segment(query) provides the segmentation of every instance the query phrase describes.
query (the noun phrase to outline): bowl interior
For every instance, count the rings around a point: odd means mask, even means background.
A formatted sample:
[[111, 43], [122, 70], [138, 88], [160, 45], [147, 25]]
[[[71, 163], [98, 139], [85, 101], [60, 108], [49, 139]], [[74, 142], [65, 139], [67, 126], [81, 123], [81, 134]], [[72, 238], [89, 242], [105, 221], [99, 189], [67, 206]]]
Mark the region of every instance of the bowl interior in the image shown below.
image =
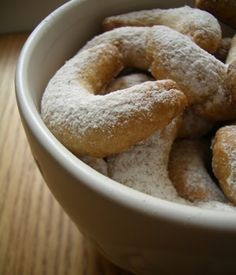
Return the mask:
[[183, 3], [193, 5], [193, 1], [185, 1], [181, 0], [169, 1], [152, 0], [144, 1], [140, 0], [134, 1], [128, 1], [124, 0], [118, 1], [112, 1], [100, 0], [98, 6], [96, 0], [84, 1], [82, 0], [67, 4], [57, 10], [45, 19], [32, 34], [28, 41], [31, 45], [27, 50], [27, 62], [25, 62], [25, 84], [30, 92], [30, 96], [38, 112], [40, 111], [40, 103], [43, 92], [49, 80], [58, 68], [69, 58], [93, 36], [101, 31], [101, 22], [106, 16], [130, 11], [155, 8], [158, 7], [163, 8], [183, 6]]
[[[47, 17], [34, 31], [29, 38], [22, 51], [18, 66], [16, 83], [19, 108], [26, 120], [28, 120], [29, 127], [33, 128], [37, 136], [41, 131], [48, 140], [55, 144], [55, 147], [59, 148], [58, 142], [49, 132], [40, 117], [40, 104], [42, 95], [49, 80], [59, 67], [69, 58], [89, 39], [100, 32], [102, 19], [106, 16], [130, 11], [160, 7], [165, 8], [183, 6], [183, 4], [193, 6], [193, 1], [185, 1], [177, 0], [173, 1], [151, 0], [140, 0], [132, 1], [122, 0], [118, 1], [114, 0], [99, 0], [99, 6], [97, 0], [80, 1], [71, 1], [58, 9]], [[194, 209], [194, 207], [184, 206], [162, 201], [170, 211], [178, 211], [184, 217], [186, 213], [193, 215], [197, 220], [205, 216], [204, 221], [211, 215], [213, 223], [218, 220], [224, 220], [225, 213], [215, 213], [209, 210]], [[128, 200], [130, 204], [135, 202], [138, 206], [142, 200], [147, 197], [145, 194], [137, 194], [140, 192], [127, 192], [128, 188], [120, 187], [120, 184], [114, 184], [115, 189], [119, 189]], [[153, 212], [153, 210], [161, 200], [155, 199], [150, 197], [147, 206], [147, 211]], [[70, 156], [72, 154], [65, 149], [58, 153]], [[98, 175], [88, 170], [92, 179]], [[78, 165], [75, 157], [71, 160], [75, 166]], [[31, 117], [38, 123], [34, 126]], [[40, 128], [36, 125], [40, 125]]]

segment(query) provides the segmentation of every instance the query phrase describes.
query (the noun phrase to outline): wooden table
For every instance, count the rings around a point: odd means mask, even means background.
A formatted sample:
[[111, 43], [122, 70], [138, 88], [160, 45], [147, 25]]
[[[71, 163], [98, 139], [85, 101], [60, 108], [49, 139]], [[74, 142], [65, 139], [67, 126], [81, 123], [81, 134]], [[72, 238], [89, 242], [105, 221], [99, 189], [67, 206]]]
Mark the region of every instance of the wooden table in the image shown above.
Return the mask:
[[26, 34], [17, 34], [13, 35], [0, 35], [0, 275], [112, 275], [117, 274], [124, 275], [130, 274], [116, 267], [100, 256], [85, 240], [57, 202], [53, 197], [40, 174], [35, 164], [28, 145], [20, 120], [16, 104], [14, 86], [14, 77], [16, 62], [20, 50], [27, 36]]

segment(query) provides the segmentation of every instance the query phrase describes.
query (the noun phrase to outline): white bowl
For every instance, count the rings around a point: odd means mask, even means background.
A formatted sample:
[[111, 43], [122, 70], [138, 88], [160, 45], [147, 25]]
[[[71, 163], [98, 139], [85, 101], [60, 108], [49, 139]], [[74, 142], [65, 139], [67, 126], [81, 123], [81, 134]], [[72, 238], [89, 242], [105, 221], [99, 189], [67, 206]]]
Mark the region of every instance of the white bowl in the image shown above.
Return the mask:
[[100, 174], [82, 162], [66, 149], [50, 132], [44, 124], [40, 117], [40, 102], [45, 86], [56, 70], [90, 38], [100, 31], [101, 21], [107, 15], [146, 8], [163, 7], [176, 7], [185, 4], [192, 4], [192, 1], [124, 0], [88, 0], [86, 1], [71, 1], [58, 9], [41, 22], [28, 39], [21, 53], [17, 68], [16, 81], [16, 91], [18, 104], [22, 120], [33, 154], [45, 180], [53, 194], [81, 231], [109, 260], [122, 267], [138, 274], [208, 274], [236, 272], [236, 258], [235, 254], [236, 240], [236, 215], [231, 213], [211, 211], [177, 204], [152, 197], [124, 186]]

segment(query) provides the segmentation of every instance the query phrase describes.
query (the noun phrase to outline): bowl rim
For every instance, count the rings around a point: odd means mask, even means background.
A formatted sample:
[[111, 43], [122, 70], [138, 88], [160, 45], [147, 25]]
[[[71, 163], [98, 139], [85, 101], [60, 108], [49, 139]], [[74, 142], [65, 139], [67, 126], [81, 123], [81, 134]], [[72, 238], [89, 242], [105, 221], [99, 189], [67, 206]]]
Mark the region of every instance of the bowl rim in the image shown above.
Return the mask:
[[39, 24], [32, 32], [26, 41], [21, 51], [17, 64], [15, 78], [16, 98], [21, 117], [25, 122], [32, 132], [34, 136], [40, 144], [64, 169], [80, 182], [101, 195], [122, 205], [155, 218], [156, 217], [165, 219], [195, 227], [206, 229], [204, 228], [232, 232], [236, 233], [236, 212], [222, 211], [217, 211], [210, 209], [203, 209], [195, 206], [187, 205], [182, 205], [178, 203], [168, 201], [154, 197], [128, 187], [105, 176], [93, 169], [76, 157], [57, 140], [44, 124], [30, 95], [30, 91], [25, 76], [32, 51], [37, 43], [44, 34], [48, 24], [53, 24], [56, 18], [67, 12], [84, 2], [89, 0], [74, 0], [66, 3], [55, 10], [39, 23]]

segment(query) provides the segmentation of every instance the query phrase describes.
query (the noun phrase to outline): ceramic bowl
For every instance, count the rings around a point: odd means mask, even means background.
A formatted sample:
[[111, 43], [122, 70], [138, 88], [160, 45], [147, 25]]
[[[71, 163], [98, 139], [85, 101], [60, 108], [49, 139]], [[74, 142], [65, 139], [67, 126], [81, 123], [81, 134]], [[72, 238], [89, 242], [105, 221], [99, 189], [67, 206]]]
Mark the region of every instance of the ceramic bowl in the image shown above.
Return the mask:
[[96, 0], [78, 1], [74, 0], [67, 3], [55, 11], [42, 21], [29, 37], [21, 53], [17, 67], [16, 80], [16, 92], [18, 105], [25, 131], [34, 157], [45, 180], [53, 194], [80, 230], [104, 256], [119, 266], [140, 275], [161, 274], [214, 274], [218, 272], [236, 274], [236, 258], [235, 254], [236, 240], [236, 215], [231, 213], [217, 211], [205, 210], [195, 207], [181, 205], [152, 197], [122, 185], [102, 175], [82, 162], [64, 147], [50, 132], [44, 124], [40, 117], [40, 103], [43, 92], [48, 81], [59, 67], [70, 57], [89, 39], [101, 31], [101, 21], [105, 16], [129, 11], [159, 7], [164, 8], [181, 6], [185, 4], [193, 5], [192, 1], [130, 0]]

